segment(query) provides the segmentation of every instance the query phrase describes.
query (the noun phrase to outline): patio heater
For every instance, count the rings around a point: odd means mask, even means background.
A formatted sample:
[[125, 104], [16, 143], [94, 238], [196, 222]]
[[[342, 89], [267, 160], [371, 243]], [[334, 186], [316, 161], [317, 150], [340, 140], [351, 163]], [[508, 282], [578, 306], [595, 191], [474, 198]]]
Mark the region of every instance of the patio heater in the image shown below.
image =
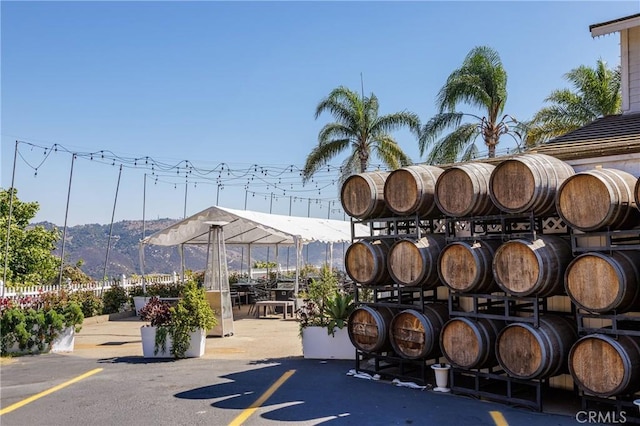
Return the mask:
[[206, 292], [206, 296], [210, 306], [214, 309], [218, 323], [215, 327], [208, 331], [207, 336], [228, 336], [233, 334], [233, 315], [227, 264], [223, 227], [228, 222], [218, 221], [204, 221], [209, 226], [207, 252], [207, 262], [204, 277], [204, 287]]

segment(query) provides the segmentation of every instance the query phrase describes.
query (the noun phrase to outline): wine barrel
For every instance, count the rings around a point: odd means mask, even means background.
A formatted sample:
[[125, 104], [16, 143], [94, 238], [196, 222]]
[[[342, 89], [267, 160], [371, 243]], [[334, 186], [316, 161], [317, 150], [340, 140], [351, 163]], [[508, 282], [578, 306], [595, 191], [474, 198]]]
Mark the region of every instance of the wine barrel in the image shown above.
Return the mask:
[[348, 334], [351, 341], [356, 349], [366, 352], [385, 352], [391, 350], [391, 345], [389, 339], [389, 327], [394, 314], [392, 310], [387, 307], [380, 306], [376, 307], [362, 305], [357, 307], [350, 315], [348, 321]]
[[411, 287], [433, 288], [441, 284], [437, 271], [437, 260], [439, 255], [445, 244], [445, 236], [436, 234], [427, 234], [418, 240], [406, 238], [398, 239], [391, 247], [387, 259], [387, 264], [390, 275], [395, 282]]
[[546, 297], [559, 294], [564, 294], [564, 273], [572, 258], [572, 254], [570, 244], [560, 237], [552, 235], [539, 235], [537, 239], [516, 239], [505, 242], [496, 250], [493, 260], [493, 274], [498, 285], [506, 292], [515, 296], [529, 296]]
[[492, 263], [495, 252], [501, 243], [494, 240], [477, 240], [475, 241], [457, 241], [449, 243], [441, 252], [438, 263], [438, 273], [442, 282], [454, 291], [466, 293], [489, 293], [498, 290], [492, 271]]
[[507, 325], [498, 335], [496, 345], [496, 356], [501, 367], [510, 375], [518, 378], [529, 379], [542, 379], [560, 374], [566, 369], [567, 357], [572, 345], [577, 339], [576, 326], [574, 322], [564, 317], [551, 315], [546, 315], [539, 318], [539, 327], [535, 327], [531, 324], [518, 322]]
[[443, 327], [440, 337], [440, 346], [444, 357], [453, 365], [459, 368], [468, 369], [487, 368], [497, 365], [497, 359], [495, 353], [495, 345], [499, 332], [507, 325], [504, 321], [481, 318], [473, 319], [458, 317], [449, 320]]
[[501, 210], [508, 213], [515, 213], [532, 212], [539, 216], [555, 213], [555, 203], [556, 193], [561, 184], [569, 177], [575, 174], [574, 169], [567, 163], [554, 157], [543, 154], [524, 154], [504, 161], [497, 165], [490, 176], [489, 189], [489, 195], [496, 206]]
[[586, 393], [602, 397], [606, 397], [623, 394], [631, 394], [640, 389], [640, 338], [622, 335], [616, 337], [602, 334], [591, 334], [583, 337], [574, 344], [569, 354], [569, 371], [578, 387]]
[[366, 219], [390, 216], [391, 212], [388, 208], [384, 199], [384, 184], [390, 172], [373, 171], [352, 175], [346, 179], [341, 189], [341, 202], [344, 210], [349, 216], [360, 219]]
[[447, 169], [437, 178], [435, 192], [436, 196], [435, 200], [438, 207], [445, 215], [456, 217], [471, 216], [483, 216], [498, 213], [499, 211], [492, 201], [489, 195], [489, 182], [490, 176], [495, 166], [485, 163], [470, 162], [457, 165]]
[[449, 319], [448, 308], [445, 304], [433, 303], [424, 306], [423, 312], [411, 309], [404, 310], [396, 314], [393, 318], [390, 325], [390, 341], [393, 348], [400, 357], [407, 359], [419, 359], [440, 354], [439, 337], [444, 323]]
[[387, 267], [387, 258], [391, 242], [385, 238], [378, 240], [360, 240], [350, 245], [345, 253], [345, 269], [350, 278], [354, 281], [364, 286], [373, 286], [389, 284], [391, 280]]
[[424, 218], [431, 218], [443, 215], [438, 209], [435, 203], [435, 184], [443, 169], [434, 166], [426, 165], [413, 165], [394, 170], [389, 175], [386, 180], [384, 187], [384, 198], [389, 209], [394, 213], [401, 216], [416, 214]]
[[566, 179], [560, 187], [556, 199], [556, 205], [559, 216], [571, 227], [583, 231], [595, 231], [604, 229], [608, 227], [612, 229], [623, 229], [640, 224], [640, 212], [636, 207], [636, 202], [632, 191], [637, 182], [635, 177], [629, 173], [621, 170], [604, 168], [580, 172]]
[[576, 257], [568, 266], [565, 275], [565, 290], [575, 305], [590, 312], [601, 313], [613, 311], [623, 313], [640, 306], [640, 251], [614, 251], [609, 254], [596, 252], [587, 252]]

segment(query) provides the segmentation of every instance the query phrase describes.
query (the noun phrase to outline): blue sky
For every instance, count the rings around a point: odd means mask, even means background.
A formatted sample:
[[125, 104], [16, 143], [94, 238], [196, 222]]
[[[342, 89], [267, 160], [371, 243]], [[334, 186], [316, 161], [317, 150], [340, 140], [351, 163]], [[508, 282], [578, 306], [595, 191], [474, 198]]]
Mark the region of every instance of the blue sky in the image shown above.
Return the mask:
[[[640, 12], [639, 1], [613, 2], [431, 2], [19, 2], [1, 1], [1, 187], [11, 186], [16, 143], [19, 139], [14, 181], [22, 200], [40, 202], [39, 219], [64, 224], [73, 151], [80, 154], [73, 162], [68, 225], [111, 222], [120, 164], [125, 162], [118, 189], [114, 220], [142, 219], [144, 202], [146, 219], [183, 217], [217, 203], [227, 207], [306, 216], [343, 218], [335, 183], [343, 156], [337, 158], [312, 184], [302, 187], [297, 170], [317, 141], [318, 130], [332, 118], [327, 114], [314, 119], [315, 105], [335, 87], [343, 85], [359, 92], [363, 81], [365, 94], [376, 93], [382, 114], [405, 110], [416, 112], [424, 123], [435, 114], [435, 98], [446, 79], [474, 46], [487, 45], [499, 52], [508, 75], [508, 98], [505, 112], [519, 119], [530, 119], [552, 90], [569, 87], [562, 75], [580, 65], [594, 66], [600, 57], [613, 67], [619, 64], [619, 39], [617, 34], [592, 39], [588, 26]], [[147, 157], [173, 166], [185, 160], [204, 172], [188, 175], [184, 168], [158, 173], [131, 159]], [[415, 138], [407, 132], [398, 132], [396, 138], [415, 163], [422, 161]], [[110, 151], [105, 160], [90, 159], [88, 152]], [[514, 145], [506, 139], [499, 147], [499, 155]], [[56, 144], [62, 146], [56, 153], [43, 150]]]

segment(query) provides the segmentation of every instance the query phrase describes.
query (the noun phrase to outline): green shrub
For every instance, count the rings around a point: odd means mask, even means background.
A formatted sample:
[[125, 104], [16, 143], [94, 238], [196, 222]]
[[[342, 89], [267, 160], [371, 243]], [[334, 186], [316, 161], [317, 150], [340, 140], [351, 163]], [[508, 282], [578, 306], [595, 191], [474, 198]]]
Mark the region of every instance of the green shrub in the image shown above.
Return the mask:
[[104, 305], [102, 298], [96, 295], [93, 291], [86, 290], [84, 291], [78, 291], [70, 294], [69, 299], [77, 303], [80, 307], [85, 318], [96, 316], [102, 314]]
[[195, 281], [184, 286], [183, 296], [175, 307], [171, 308], [171, 323], [169, 330], [173, 342], [172, 351], [173, 355], [177, 358], [183, 358], [190, 345], [190, 333], [194, 332], [200, 329], [208, 330], [218, 324], [215, 315], [206, 298], [205, 289], [196, 286]]
[[168, 297], [181, 297], [184, 287], [184, 285], [180, 283], [170, 283], [166, 284], [160, 283], [152, 284], [146, 286], [147, 296], [156, 296], [161, 298]]
[[129, 297], [126, 290], [122, 287], [116, 284], [114, 285], [103, 293], [103, 313], [106, 314], [117, 313], [122, 311], [125, 305], [129, 304]]

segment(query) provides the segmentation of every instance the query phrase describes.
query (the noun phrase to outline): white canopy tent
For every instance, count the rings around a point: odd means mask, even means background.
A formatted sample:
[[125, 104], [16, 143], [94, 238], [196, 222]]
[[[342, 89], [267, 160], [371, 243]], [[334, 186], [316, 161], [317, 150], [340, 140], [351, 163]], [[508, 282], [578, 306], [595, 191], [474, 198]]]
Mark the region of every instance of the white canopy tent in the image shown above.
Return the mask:
[[144, 245], [150, 245], [171, 246], [189, 244], [208, 244], [210, 224], [214, 222], [223, 224], [224, 239], [226, 244], [267, 245], [292, 245], [296, 247], [296, 293], [298, 289], [299, 273], [302, 246], [311, 242], [322, 242], [330, 244], [352, 241], [352, 225], [354, 235], [366, 235], [369, 231], [365, 225], [337, 220], [279, 215], [213, 206], [191, 216], [154, 234], [143, 239], [140, 244], [140, 264], [144, 266]]

